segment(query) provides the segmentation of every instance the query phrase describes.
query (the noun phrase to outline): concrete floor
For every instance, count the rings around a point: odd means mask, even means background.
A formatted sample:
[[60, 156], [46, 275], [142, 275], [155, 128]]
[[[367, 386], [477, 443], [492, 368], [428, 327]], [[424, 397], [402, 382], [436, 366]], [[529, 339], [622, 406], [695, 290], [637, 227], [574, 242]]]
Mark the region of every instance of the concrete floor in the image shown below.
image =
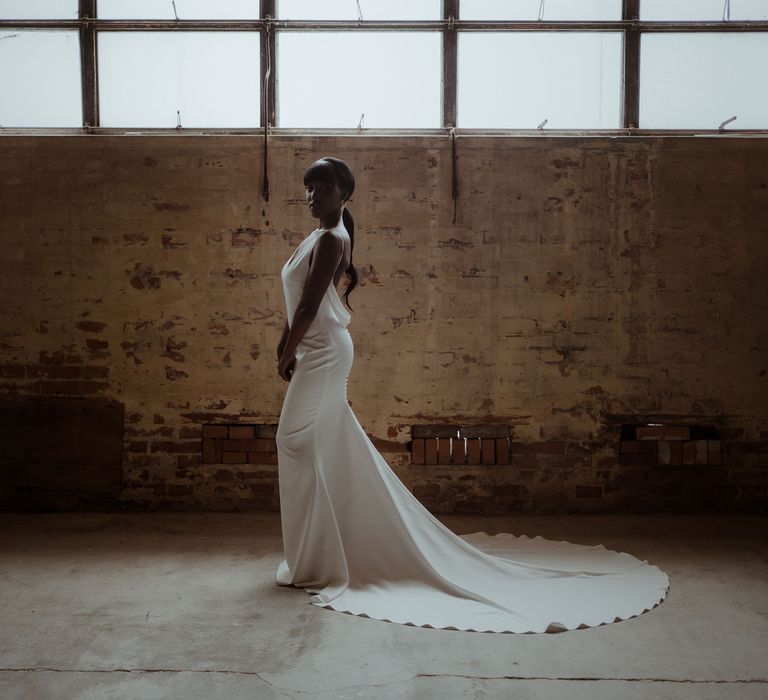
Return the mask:
[[388, 699], [509, 698], [559, 700], [678, 698], [689, 699], [768, 699], [768, 517], [728, 515], [588, 515], [504, 517], [440, 517], [445, 524], [458, 533], [503, 531], [604, 546], [630, 553], [664, 569], [671, 579], [667, 600], [646, 614], [616, 624], [555, 634], [492, 634], [429, 629], [382, 622], [310, 606], [305, 591], [275, 586], [274, 573], [282, 556], [279, 514], [17, 514], [0, 514], [3, 537], [0, 552], [0, 697], [4, 700], [47, 699], [264, 698], [361, 698]]

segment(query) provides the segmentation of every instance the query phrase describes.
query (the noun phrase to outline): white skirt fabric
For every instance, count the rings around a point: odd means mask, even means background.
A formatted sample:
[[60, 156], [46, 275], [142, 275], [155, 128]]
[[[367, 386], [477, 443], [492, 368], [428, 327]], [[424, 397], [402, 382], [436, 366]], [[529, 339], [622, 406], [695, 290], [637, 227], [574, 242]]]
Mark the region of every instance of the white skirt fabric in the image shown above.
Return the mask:
[[[405, 487], [370, 440], [347, 402], [347, 383], [355, 352], [347, 326], [351, 318], [332, 283], [314, 320], [297, 349], [295, 369], [287, 389], [278, 425], [277, 442], [282, 531], [285, 557], [276, 571], [276, 584], [307, 589], [312, 605], [390, 622], [437, 628], [484, 632], [541, 633], [591, 627], [635, 617], [657, 606], [665, 597], [670, 584], [667, 575], [657, 567], [626, 553], [611, 551], [600, 545], [591, 546], [503, 533], [495, 536], [480, 532], [459, 536], [443, 525]], [[308, 269], [309, 254], [321, 228], [307, 236], [281, 271], [289, 325], [298, 304]]]

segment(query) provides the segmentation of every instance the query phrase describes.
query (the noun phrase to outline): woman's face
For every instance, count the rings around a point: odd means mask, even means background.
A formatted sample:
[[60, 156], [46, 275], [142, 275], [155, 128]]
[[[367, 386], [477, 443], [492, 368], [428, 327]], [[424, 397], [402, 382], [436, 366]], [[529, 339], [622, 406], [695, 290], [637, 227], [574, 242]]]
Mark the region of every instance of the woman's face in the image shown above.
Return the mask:
[[339, 188], [337, 183], [329, 178], [320, 179], [314, 176], [306, 181], [305, 188], [306, 197], [313, 217], [321, 219], [339, 211], [345, 198], [343, 191]]

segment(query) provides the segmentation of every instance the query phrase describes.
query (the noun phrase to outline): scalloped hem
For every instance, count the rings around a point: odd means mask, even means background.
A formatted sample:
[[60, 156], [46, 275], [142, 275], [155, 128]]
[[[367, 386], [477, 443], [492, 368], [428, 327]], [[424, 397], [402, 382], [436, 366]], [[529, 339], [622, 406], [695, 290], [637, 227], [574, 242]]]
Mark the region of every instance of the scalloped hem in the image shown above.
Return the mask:
[[[642, 609], [628, 610], [596, 619], [586, 619], [570, 625], [551, 619], [538, 625], [533, 623], [524, 625], [503, 622], [503, 612], [497, 612], [500, 622], [489, 627], [478, 625], [463, 625], [431, 621], [415, 616], [411, 619], [395, 615], [377, 615], [364, 610], [337, 604], [332, 601], [324, 602], [314, 590], [305, 589], [310, 595], [310, 604], [337, 612], [389, 623], [422, 628], [483, 633], [534, 634], [552, 634], [598, 627], [628, 620], [646, 613], [658, 606], [667, 597], [670, 587], [668, 575], [658, 567], [628, 553], [606, 548], [603, 544], [587, 545], [561, 540], [548, 539], [539, 534], [533, 537], [503, 532], [492, 535], [484, 531], [479, 531], [458, 536], [471, 544], [466, 538], [482, 535], [489, 540], [541, 540], [545, 542], [563, 544], [583, 549], [601, 549], [608, 552], [629, 557], [637, 561], [637, 565], [615, 572], [598, 573], [597, 576], [634, 571], [640, 566], [666, 581], [662, 593], [655, 585], [656, 591], [651, 599]], [[508, 561], [504, 556], [490, 553], [478, 547], [484, 554]], [[469, 614], [465, 611], [458, 616], [466, 618]]]

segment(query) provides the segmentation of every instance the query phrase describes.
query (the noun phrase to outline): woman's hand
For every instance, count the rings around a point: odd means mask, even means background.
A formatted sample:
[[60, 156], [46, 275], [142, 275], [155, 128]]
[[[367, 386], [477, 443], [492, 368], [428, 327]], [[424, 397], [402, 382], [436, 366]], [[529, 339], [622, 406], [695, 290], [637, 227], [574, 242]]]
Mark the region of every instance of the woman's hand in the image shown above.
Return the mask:
[[295, 367], [296, 358], [295, 357], [295, 353], [288, 354], [282, 353], [278, 363], [278, 373], [283, 380], [290, 381], [292, 375]]

